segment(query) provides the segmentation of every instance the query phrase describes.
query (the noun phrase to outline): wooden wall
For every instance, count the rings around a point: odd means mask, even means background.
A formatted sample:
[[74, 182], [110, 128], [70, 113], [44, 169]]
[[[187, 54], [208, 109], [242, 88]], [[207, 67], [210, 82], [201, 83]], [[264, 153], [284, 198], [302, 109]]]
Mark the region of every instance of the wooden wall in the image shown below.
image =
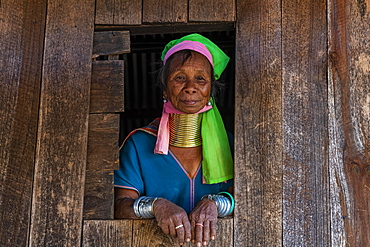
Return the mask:
[[[236, 206], [234, 218], [219, 220], [217, 240], [210, 246], [370, 246], [370, 180], [370, 124], [370, 37], [368, 33], [370, 26], [369, 1], [345, 0], [281, 1], [235, 0], [190, 0], [186, 1], [166, 0], [137, 0], [133, 1], [89, 0], [77, 3], [71, 0], [0, 1], [0, 55], [0, 70], [0, 216], [0, 246], [174, 246], [176, 241], [162, 233], [153, 220], [113, 220], [113, 169], [117, 169], [118, 113], [124, 110], [122, 94], [123, 84], [122, 78], [124, 61], [117, 60], [117, 54], [129, 51], [129, 33], [122, 31], [143, 32], [176, 32], [180, 29], [197, 31], [206, 28], [214, 30], [235, 24], [236, 37], [235, 126], [235, 189]], [[100, 55], [109, 55], [109, 61], [92, 61]], [[94, 26], [100, 30], [113, 30], [106, 33], [94, 32]], [[106, 45], [107, 38], [119, 47]]]

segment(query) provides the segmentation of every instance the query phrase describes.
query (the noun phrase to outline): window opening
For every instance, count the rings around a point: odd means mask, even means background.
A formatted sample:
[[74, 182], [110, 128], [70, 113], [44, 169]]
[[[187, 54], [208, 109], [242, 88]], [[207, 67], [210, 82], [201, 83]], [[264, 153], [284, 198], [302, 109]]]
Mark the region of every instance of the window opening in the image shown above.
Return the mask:
[[[164, 46], [170, 41], [181, 37], [190, 33], [174, 33], [170, 34], [142, 35], [131, 35], [131, 53], [119, 55], [125, 62], [125, 71], [124, 75], [125, 85], [125, 112], [121, 113], [120, 138], [120, 144], [128, 134], [134, 129], [145, 126], [157, 117], [161, 117], [162, 105], [162, 93], [156, 85], [157, 71], [160, 67], [160, 57]], [[225, 85], [225, 88], [221, 90], [217, 98], [217, 105], [222, 116], [227, 130], [232, 133], [234, 132], [234, 100], [235, 58], [235, 33], [232, 29], [231, 31], [205, 32], [198, 32], [214, 42], [230, 57], [230, 61], [221, 78]]]

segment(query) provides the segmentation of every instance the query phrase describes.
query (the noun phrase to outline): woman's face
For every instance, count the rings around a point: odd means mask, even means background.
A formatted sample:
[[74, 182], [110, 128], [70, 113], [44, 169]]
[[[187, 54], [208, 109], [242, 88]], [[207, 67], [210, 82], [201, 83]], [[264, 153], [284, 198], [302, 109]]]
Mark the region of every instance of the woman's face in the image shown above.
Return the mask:
[[184, 113], [192, 114], [202, 110], [210, 98], [211, 86], [211, 65], [206, 57], [196, 52], [192, 52], [192, 56], [187, 59], [183, 65], [181, 59], [173, 60], [172, 65], [174, 68], [167, 78], [166, 89], [164, 92], [164, 97], [169, 100], [176, 109]]

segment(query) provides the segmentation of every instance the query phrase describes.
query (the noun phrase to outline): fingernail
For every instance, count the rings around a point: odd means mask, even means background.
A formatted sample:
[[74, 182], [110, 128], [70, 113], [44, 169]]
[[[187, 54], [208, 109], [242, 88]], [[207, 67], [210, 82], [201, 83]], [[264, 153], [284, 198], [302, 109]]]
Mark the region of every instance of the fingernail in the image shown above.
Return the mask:
[[207, 241], [204, 241], [203, 244], [205, 247], [207, 245]]
[[202, 245], [201, 242], [198, 242], [197, 245], [199, 247], [203, 246]]
[[215, 238], [215, 236], [212, 236], [211, 239], [214, 240]]
[[190, 238], [188, 238], [187, 237], [186, 242], [190, 242]]

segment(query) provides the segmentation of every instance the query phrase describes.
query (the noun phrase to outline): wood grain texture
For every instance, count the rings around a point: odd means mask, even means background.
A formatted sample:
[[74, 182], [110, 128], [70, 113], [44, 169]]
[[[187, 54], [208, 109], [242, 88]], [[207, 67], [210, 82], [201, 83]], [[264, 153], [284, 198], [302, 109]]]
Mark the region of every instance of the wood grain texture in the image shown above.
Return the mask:
[[330, 115], [330, 123], [329, 128], [330, 138], [329, 151], [333, 158], [329, 161], [330, 169], [332, 226], [331, 224], [332, 245], [341, 246], [370, 246], [370, 237], [369, 233], [370, 223], [369, 215], [370, 211], [370, 181], [369, 170], [370, 158], [369, 145], [370, 129], [369, 125], [370, 119], [370, 76], [370, 55], [369, 50], [370, 38], [368, 33], [370, 26], [370, 15], [368, 9], [368, 1], [351, 1], [334, 0], [329, 2], [330, 11], [329, 22], [329, 54], [330, 58], [329, 71], [329, 94], [331, 98], [329, 107]]
[[[142, 34], [146, 35], [153, 34], [159, 34], [182, 33], [189, 33], [194, 32], [195, 29], [198, 32], [203, 32], [234, 31], [234, 23], [230, 22], [224, 22], [215, 24], [210, 22], [206, 23], [196, 23], [178, 23], [175, 25], [171, 24], [151, 25], [153, 24], [141, 25], [139, 29], [137, 26], [125, 26], [124, 29], [130, 32], [131, 35]], [[102, 25], [94, 27], [96, 31], [117, 30], [123, 27], [112, 26], [110, 25]]]
[[118, 143], [119, 137], [119, 118], [120, 118], [118, 114], [90, 114], [89, 121], [88, 141], [87, 154], [87, 161], [86, 170], [92, 171], [113, 170], [118, 170], [118, 159], [119, 147]]
[[88, 113], [91, 73], [91, 60], [93, 37], [93, 17], [95, 1], [76, 2], [71, 0], [48, 1], [45, 36], [44, 57], [40, 103], [40, 110], [33, 194], [31, 215], [30, 246], [79, 246], [81, 241], [84, 180], [86, 162]]
[[283, 97], [283, 193], [283, 246], [330, 246], [329, 227], [330, 223], [329, 210], [329, 189], [327, 155], [328, 118], [327, 101], [327, 38], [326, 15], [326, 0], [316, 0], [312, 1], [282, 1], [282, 23]]
[[0, 6], [0, 28], [1, 32], [0, 45], [1, 58], [0, 64], [0, 171], [0, 246], [28, 246], [28, 232], [30, 221], [30, 213], [32, 194], [32, 189], [37, 128], [39, 96], [40, 90], [42, 55], [46, 14], [46, 1], [3, 1]]
[[235, 0], [204, 0], [198, 1], [200, 0], [189, 0], [189, 22], [212, 22], [225, 21], [223, 22], [231, 21], [235, 21]]
[[236, 48], [235, 115], [235, 173], [235, 197], [236, 203], [234, 217], [234, 246], [280, 246], [282, 233], [282, 135], [282, 83], [281, 78], [282, 74], [281, 55], [281, 8], [280, 1], [259, 1], [237, 1], [237, 10], [236, 31]]
[[143, 0], [143, 23], [182, 23], [187, 22], [188, 16], [188, 1], [184, 0]]
[[[158, 246], [165, 247], [178, 246], [177, 240], [163, 233], [163, 231], [157, 226], [157, 222], [154, 220], [134, 220], [133, 223], [133, 234], [134, 236], [132, 244], [133, 247], [152, 246]], [[233, 218], [227, 218], [223, 219], [219, 219], [217, 225], [217, 235], [215, 240], [209, 242], [209, 247], [226, 247], [233, 246]], [[186, 243], [182, 246], [186, 247], [195, 246], [190, 243]]]
[[116, 113], [124, 111], [124, 60], [99, 60], [97, 61], [93, 61], [92, 68], [91, 82], [90, 97], [90, 113]]
[[140, 25], [142, 17], [142, 0], [96, 0], [95, 24], [100, 25], [98, 24], [123, 25]]
[[131, 244], [133, 236], [132, 231], [133, 220], [85, 220], [83, 227], [83, 236], [82, 247], [121, 247], [133, 246]]
[[90, 219], [102, 219], [106, 220], [110, 219], [114, 219], [114, 202], [113, 171], [97, 171], [87, 170], [85, 178], [85, 185], [84, 202], [83, 217], [85, 220]]
[[93, 54], [92, 58], [96, 58], [102, 55], [113, 55], [118, 54], [129, 53], [130, 51], [130, 33], [127, 31], [105, 31], [101, 32], [94, 32]]

